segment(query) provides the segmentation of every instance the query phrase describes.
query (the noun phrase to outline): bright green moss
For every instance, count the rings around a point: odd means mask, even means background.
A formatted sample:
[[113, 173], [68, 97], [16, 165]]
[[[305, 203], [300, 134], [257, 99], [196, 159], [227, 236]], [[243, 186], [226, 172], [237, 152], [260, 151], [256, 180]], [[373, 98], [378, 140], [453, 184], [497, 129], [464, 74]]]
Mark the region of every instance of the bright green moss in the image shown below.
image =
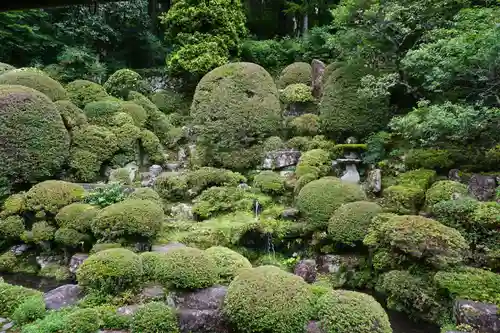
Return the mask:
[[131, 326], [131, 333], [156, 333], [160, 332], [169, 333], [178, 333], [179, 331], [176, 315], [174, 309], [163, 303], [159, 302], [152, 302], [141, 306], [133, 316]]
[[295, 173], [298, 178], [302, 177], [304, 175], [312, 173], [317, 175], [319, 177], [326, 176], [331, 169], [331, 162], [330, 155], [327, 150], [319, 149], [313, 149], [302, 154], [300, 158], [296, 168]]
[[404, 162], [409, 169], [416, 169], [421, 168], [435, 170], [445, 170], [451, 167], [454, 163], [451, 155], [447, 150], [439, 149], [412, 149], [406, 154]]
[[87, 258], [79, 268], [77, 272], [77, 280], [79, 285], [92, 290], [110, 293], [114, 293], [130, 289], [136, 289], [140, 287], [143, 273], [143, 269], [141, 259], [138, 255], [129, 250], [118, 248], [99, 251]]
[[44, 211], [49, 213], [56, 214], [61, 208], [74, 202], [82, 200], [85, 192], [84, 188], [77, 184], [56, 180], [48, 180], [35, 185], [26, 194], [26, 208], [31, 211], [37, 212], [38, 211]]
[[[267, 331], [279, 333], [302, 332], [312, 314], [312, 294], [306, 283], [302, 278], [293, 275], [273, 266], [263, 266], [256, 268], [242, 270], [229, 286], [222, 310], [232, 325], [236, 327], [238, 331], [247, 333]], [[265, 304], [266, 306], [255, 306], [255, 304]]]
[[67, 100], [61, 100], [54, 102], [62, 118], [66, 128], [70, 130], [75, 127], [83, 126], [88, 124], [86, 116], [83, 111], [71, 102]]
[[224, 282], [229, 282], [234, 279], [234, 277], [238, 275], [238, 273], [241, 269], [248, 268], [253, 268], [249, 260], [237, 252], [236, 252], [226, 247], [216, 246], [208, 248], [204, 251], [209, 257], [215, 261], [219, 276]]
[[89, 204], [81, 203], [73, 203], [62, 208], [55, 217], [57, 223], [59, 227], [64, 228], [70, 228], [84, 233], [89, 231], [90, 229], [91, 222], [97, 214], [99, 210], [96, 207]]
[[310, 64], [302, 62], [295, 62], [284, 68], [280, 74], [277, 80], [277, 85], [281, 90], [292, 84], [303, 84], [307, 86], [311, 86], [312, 76], [312, 68]]
[[60, 83], [54, 80], [44, 73], [45, 72], [25, 69], [17, 69], [6, 72], [0, 75], [0, 85], [20, 85], [34, 89], [46, 95], [50, 100], [54, 101], [67, 99], [67, 95], [66, 91]]
[[395, 212], [402, 214], [417, 214], [424, 201], [425, 195], [425, 191], [420, 187], [415, 186], [397, 185], [393, 185], [384, 190], [384, 204], [390, 211]]
[[253, 182], [253, 186], [257, 188], [264, 193], [271, 195], [282, 195], [285, 191], [285, 178], [278, 174], [272, 171], [263, 171], [256, 175]]
[[392, 333], [392, 331], [388, 316], [382, 306], [371, 296], [366, 294], [353, 291], [339, 290], [335, 290], [324, 294], [319, 299], [316, 306], [318, 309], [318, 316], [322, 329], [327, 333], [370, 333], [374, 332], [383, 333]]
[[464, 196], [468, 194], [467, 186], [463, 184], [454, 181], [444, 180], [445, 181], [440, 181], [433, 184], [430, 189], [426, 191], [425, 198], [425, 206], [429, 208], [438, 202], [453, 199], [454, 196]]
[[66, 88], [70, 100], [78, 107], [83, 109], [89, 103], [98, 101], [104, 99], [109, 96], [101, 85], [90, 81], [84, 80], [75, 80], [67, 85]]

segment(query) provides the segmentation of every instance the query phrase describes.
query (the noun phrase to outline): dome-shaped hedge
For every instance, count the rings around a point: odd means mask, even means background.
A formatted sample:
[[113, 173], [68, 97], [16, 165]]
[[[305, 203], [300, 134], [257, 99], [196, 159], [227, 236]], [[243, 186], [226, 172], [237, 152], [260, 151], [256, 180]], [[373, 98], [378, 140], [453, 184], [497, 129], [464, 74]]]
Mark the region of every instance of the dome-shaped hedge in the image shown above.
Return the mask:
[[141, 187], [143, 188], [136, 188], [133, 192], [129, 194], [128, 199], [136, 199], [149, 200], [158, 202], [162, 202], [160, 196], [154, 189], [146, 187]]
[[425, 196], [425, 206], [429, 209], [431, 209], [433, 205], [439, 202], [453, 199], [454, 195], [460, 196], [464, 196], [468, 194], [467, 186], [461, 183], [449, 180], [445, 180], [434, 183], [426, 193]]
[[130, 91], [146, 92], [145, 88], [146, 88], [141, 76], [137, 73], [129, 69], [120, 69], [111, 75], [108, 79], [103, 86], [104, 88], [110, 95], [121, 98], [126, 98]]
[[256, 175], [253, 182], [253, 186], [259, 189], [264, 193], [272, 195], [282, 195], [285, 191], [285, 178], [278, 173], [271, 171], [263, 171]]
[[137, 237], [149, 239], [155, 237], [160, 230], [164, 219], [164, 214], [162, 206], [156, 202], [148, 200], [129, 199], [109, 206], [101, 210], [94, 219], [91, 224], [92, 230], [95, 234], [110, 240], [122, 238], [133, 238]]
[[359, 91], [361, 78], [366, 75], [371, 73], [368, 68], [360, 64], [352, 64], [336, 70], [335, 74], [339, 73], [334, 80], [330, 80], [325, 86], [319, 107], [322, 131], [332, 136], [343, 138], [348, 136], [365, 137], [371, 133], [383, 128], [388, 122], [390, 117], [387, 98], [383, 97], [379, 97], [375, 98], [360, 96]]
[[143, 305], [138, 308], [137, 312], [134, 313], [131, 326], [131, 333], [178, 333], [179, 331], [176, 315], [174, 309], [161, 302], [152, 302]]
[[366, 197], [360, 186], [353, 184], [343, 182], [339, 179], [334, 177], [325, 177], [310, 182], [301, 189], [297, 198], [297, 207], [309, 223], [317, 227], [321, 227], [325, 226], [335, 210], [343, 204], [356, 201], [363, 201]]
[[101, 100], [109, 96], [101, 85], [90, 81], [84, 80], [75, 80], [67, 85], [66, 88], [69, 98], [74, 104], [83, 109], [87, 104], [93, 102]]
[[83, 287], [98, 291], [107, 292], [117, 292], [129, 289], [135, 289], [140, 286], [143, 273], [141, 258], [130, 250], [118, 248], [100, 251], [92, 255], [84, 261], [82, 265], [78, 268], [76, 276], [79, 285]]
[[242, 255], [226, 247], [216, 246], [205, 249], [205, 253], [209, 255], [215, 262], [218, 270], [219, 276], [225, 281], [231, 281], [237, 274], [242, 268], [252, 268], [252, 266], [248, 259]]
[[15, 69], [15, 67], [5, 63], [1, 63], [0, 61], [0, 75], [8, 71]]
[[155, 271], [157, 275], [156, 280], [166, 285], [171, 284], [177, 288], [182, 289], [200, 289], [212, 286], [218, 281], [218, 271], [215, 261], [207, 254], [203, 251], [195, 248], [185, 247], [180, 247], [169, 250], [157, 263]]
[[24, 222], [22, 218], [18, 216], [9, 216], [3, 219], [0, 219], [0, 242], [10, 241], [15, 240], [19, 240], [25, 231]]
[[29, 69], [16, 69], [3, 73], [0, 77], [0, 85], [22, 85], [36, 90], [44, 94], [53, 101], [68, 99], [66, 91], [60, 83], [51, 78], [43, 72]]
[[307, 174], [312, 173], [319, 177], [326, 176], [331, 169], [331, 160], [329, 152], [323, 149], [312, 149], [302, 154], [298, 162], [295, 172], [296, 176], [299, 178]]
[[87, 118], [82, 109], [80, 109], [70, 101], [66, 100], [62, 100], [54, 102], [63, 120], [65, 127], [69, 130], [75, 127], [87, 125]]
[[57, 223], [59, 227], [64, 228], [71, 228], [81, 232], [86, 232], [90, 230], [91, 222], [97, 214], [99, 210], [96, 207], [89, 204], [79, 203], [73, 203], [66, 206], [61, 209], [60, 210], [55, 217]]
[[141, 106], [136, 103], [129, 101], [127, 102], [123, 102], [121, 105], [121, 112], [125, 112], [131, 116], [133, 120], [135, 125], [139, 127], [144, 127], [148, 116], [145, 109]]
[[85, 106], [84, 111], [87, 117], [89, 122], [95, 125], [99, 125], [106, 126], [110, 124], [113, 115], [119, 112], [121, 107], [121, 102], [106, 98], [106, 99], [101, 100], [89, 103]]
[[317, 304], [318, 316], [322, 330], [326, 333], [392, 333], [392, 329], [387, 314], [383, 308], [372, 296], [358, 292], [342, 290], [335, 290], [326, 293], [318, 299]]
[[43, 211], [55, 214], [62, 208], [72, 203], [83, 199], [85, 191], [83, 187], [77, 184], [56, 180], [48, 180], [35, 185], [25, 195], [26, 200], [25, 203], [27, 209], [33, 211]]
[[333, 214], [329, 221], [328, 230], [329, 235], [334, 241], [345, 244], [353, 244], [360, 242], [362, 242], [367, 233], [372, 220], [377, 214], [382, 213], [382, 208], [376, 203], [364, 201], [358, 201], [345, 204], [339, 207]]
[[229, 321], [241, 332], [247, 333], [258, 332], [269, 332], [280, 333], [303, 332], [306, 324], [311, 319], [312, 311], [312, 294], [306, 282], [300, 277], [293, 275], [273, 266], [262, 266], [257, 268], [242, 270], [238, 276], [231, 283], [224, 301], [223, 310]]
[[228, 64], [217, 68], [205, 75], [197, 85], [191, 108], [191, 114], [195, 124], [199, 126], [200, 149], [204, 149], [211, 154], [215, 163], [230, 167], [236, 166], [244, 168], [260, 162], [260, 154], [256, 152], [257, 156], [241, 161], [240, 158], [249, 157], [249, 152], [245, 153], [246, 149], [253, 148], [269, 136], [278, 132], [281, 125], [281, 112], [277, 89], [271, 77], [264, 68], [252, 63], [241, 62]]
[[69, 154], [70, 139], [61, 117], [55, 105], [43, 94], [28, 87], [0, 85], [0, 182], [15, 183], [30, 182], [52, 176], [63, 164]]
[[118, 148], [116, 135], [108, 129], [104, 127], [91, 125], [75, 129], [73, 132], [72, 143], [73, 148], [76, 148], [88, 151], [96, 154], [98, 158], [102, 161], [112, 156]]
[[291, 64], [284, 68], [281, 73], [277, 81], [277, 85], [281, 90], [288, 86], [292, 84], [296, 84], [300, 83], [309, 86], [311, 85], [312, 77], [312, 68], [310, 64], [302, 62], [298, 62]]

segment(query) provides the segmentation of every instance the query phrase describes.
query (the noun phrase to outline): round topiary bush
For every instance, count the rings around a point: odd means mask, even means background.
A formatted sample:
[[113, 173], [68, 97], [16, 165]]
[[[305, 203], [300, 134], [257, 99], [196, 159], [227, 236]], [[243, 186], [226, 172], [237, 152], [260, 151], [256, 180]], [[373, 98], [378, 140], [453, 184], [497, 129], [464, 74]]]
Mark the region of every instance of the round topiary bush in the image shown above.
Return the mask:
[[89, 103], [101, 100], [109, 96], [101, 85], [90, 81], [84, 80], [75, 80], [67, 85], [66, 88], [69, 98], [74, 104], [83, 109]]
[[333, 213], [337, 209], [343, 204], [356, 201], [363, 201], [366, 197], [360, 186], [343, 182], [339, 179], [334, 177], [325, 177], [310, 182], [301, 189], [298, 196], [296, 206], [310, 224], [320, 228], [325, 226]]
[[76, 275], [79, 286], [96, 291], [111, 293], [115, 293], [129, 289], [136, 289], [140, 286], [143, 274], [143, 270], [141, 257], [129, 250], [121, 248], [115, 248], [111, 249], [105, 250], [96, 253], [87, 258], [78, 269]]
[[9, 216], [3, 219], [0, 219], [0, 245], [4, 242], [13, 241], [20, 239], [23, 234], [25, 230], [24, 223], [23, 219], [19, 216]]
[[108, 126], [112, 120], [113, 116], [120, 111], [121, 105], [120, 101], [111, 100], [113, 99], [105, 99], [89, 103], [85, 106], [84, 111], [89, 123], [96, 125]]
[[382, 213], [382, 207], [375, 203], [364, 201], [358, 201], [345, 204], [339, 207], [333, 214], [329, 221], [328, 230], [329, 236], [335, 241], [343, 244], [352, 245], [362, 242], [367, 233], [372, 220], [377, 214]]
[[390, 119], [387, 97], [372, 97], [360, 95], [358, 91], [360, 87], [360, 80], [364, 76], [372, 72], [362, 64], [351, 64], [336, 70], [334, 74], [336, 75], [335, 80], [331, 80], [325, 85], [319, 108], [321, 121], [322, 131], [330, 136], [341, 138], [349, 136], [364, 137], [372, 133], [384, 128]]
[[75, 249], [80, 247], [88, 238], [88, 236], [77, 231], [77, 230], [69, 228], [61, 228], [56, 230], [54, 237], [55, 242], [60, 244], [66, 247], [73, 248]]
[[316, 173], [307, 173], [299, 178], [295, 184], [294, 189], [294, 195], [297, 196], [300, 192], [301, 189], [307, 184], [317, 179], [318, 179], [318, 177]]
[[14, 311], [12, 315], [12, 319], [16, 322], [16, 324], [21, 326], [39, 319], [44, 317], [46, 313], [45, 303], [43, 298], [40, 294], [36, 296], [33, 296], [27, 299], [17, 307]]
[[288, 85], [284, 90], [280, 90], [280, 98], [285, 104], [300, 103], [304, 103], [313, 102], [314, 98], [312, 95], [311, 87], [307, 85], [301, 83], [292, 84]]
[[326, 176], [331, 169], [331, 160], [329, 152], [323, 149], [313, 149], [302, 154], [300, 158], [295, 171], [296, 177], [300, 178], [305, 175], [311, 173], [315, 174], [319, 177]]
[[128, 199], [137, 199], [154, 201], [160, 203], [161, 203], [161, 199], [159, 194], [154, 190], [151, 188], [143, 187], [141, 188], [136, 188], [133, 192], [129, 194]]
[[454, 199], [454, 196], [466, 196], [468, 193], [467, 186], [461, 183], [453, 181], [445, 180], [434, 183], [426, 193], [425, 196], [425, 205], [429, 210], [435, 204], [439, 202]]
[[102, 162], [102, 158], [98, 157], [96, 153], [91, 152], [84, 149], [73, 149], [70, 154], [69, 165], [71, 169], [71, 172], [73, 179], [83, 182], [91, 182], [95, 180], [99, 175], [101, 167]]
[[73, 131], [72, 142], [72, 149], [85, 150], [89, 152], [94, 153], [99, 160], [103, 161], [111, 157], [118, 149], [118, 142], [116, 135], [106, 127], [92, 125], [91, 125], [76, 129]]
[[[246, 168], [260, 162], [261, 151], [259, 144], [267, 137], [278, 132], [281, 125], [281, 112], [277, 89], [269, 73], [263, 68], [255, 64], [242, 62], [228, 64], [217, 68], [205, 75], [197, 85], [191, 108], [191, 115], [195, 124], [199, 127], [199, 148], [204, 150], [207, 160], [212, 159], [213, 163], [231, 168]], [[249, 153], [256, 154], [249, 158]]]
[[140, 142], [144, 151], [147, 155], [148, 159], [152, 163], [163, 164], [165, 161], [165, 156], [163, 153], [163, 147], [158, 137], [151, 131], [144, 129], [141, 131]]
[[8, 184], [32, 182], [52, 176], [63, 164], [69, 154], [70, 138], [59, 113], [55, 105], [43, 94], [28, 87], [0, 85], [0, 185], [0, 189], [4, 182]]
[[[272, 332], [279, 333], [302, 332], [312, 314], [312, 294], [306, 282], [301, 278], [286, 272], [274, 266], [262, 266], [257, 268], [242, 270], [230, 285], [224, 301], [223, 310], [229, 321], [241, 332], [247, 333], [258, 332]], [[259, 303], [263, 306], [255, 306]]]
[[272, 195], [282, 195], [285, 191], [285, 178], [279, 174], [272, 171], [263, 171], [256, 175], [253, 182], [253, 186], [260, 190], [264, 193]]
[[0, 213], [0, 218], [12, 215], [16, 215], [20, 213], [24, 210], [25, 206], [25, 192], [20, 192], [22, 193], [18, 193], [10, 195], [3, 203]]
[[16, 69], [15, 67], [5, 63], [1, 63], [0, 61], [0, 75], [11, 70]]
[[26, 208], [31, 211], [43, 211], [55, 214], [63, 207], [80, 200], [83, 199], [85, 191], [83, 187], [77, 184], [56, 180], [48, 180], [35, 185], [25, 194], [26, 202]]
[[54, 103], [56, 106], [63, 120], [65, 127], [69, 130], [75, 127], [87, 125], [88, 124], [86, 114], [85, 116], [84, 112], [71, 102], [67, 100], [61, 100]]
[[54, 101], [67, 99], [67, 95], [66, 91], [60, 83], [54, 80], [44, 73], [45, 72], [20, 68], [22, 69], [17, 69], [6, 72], [0, 75], [0, 85], [20, 85], [34, 89], [46, 95], [50, 100]]
[[302, 62], [296, 62], [285, 67], [282, 71], [277, 81], [277, 85], [281, 90], [292, 84], [296, 84], [300, 83], [309, 86], [311, 85], [312, 77], [312, 68], [310, 64]]
[[392, 329], [389, 320], [388, 316], [383, 308], [372, 296], [358, 292], [342, 290], [333, 290], [330, 292], [326, 293], [318, 299], [317, 304], [318, 316], [322, 330], [326, 333], [392, 333]]
[[121, 112], [125, 112], [131, 116], [133, 120], [135, 125], [139, 127], [144, 127], [148, 116], [145, 109], [141, 106], [136, 103], [129, 101], [127, 102], [123, 102], [121, 105]]
[[319, 116], [314, 114], [303, 114], [303, 115], [296, 117], [290, 122], [290, 126], [295, 134], [301, 136], [313, 136], [319, 133]]
[[98, 328], [102, 325], [102, 320], [100, 319], [99, 314], [95, 309], [86, 308], [82, 309], [78, 309], [73, 312], [69, 313], [64, 320], [64, 324], [62, 332], [87, 333], [94, 333], [100, 329]]
[[166, 114], [177, 113], [183, 115], [188, 114], [190, 105], [189, 101], [183, 95], [176, 92], [172, 90], [168, 89], [169, 90], [163, 90], [157, 91], [151, 95], [151, 100], [158, 108], [162, 112]]
[[131, 333], [156, 333], [160, 332], [167, 333], [175, 333], [179, 332], [177, 318], [174, 309], [161, 302], [152, 302], [141, 306], [133, 316], [131, 327]]
[[129, 94], [130, 91], [147, 92], [147, 90], [141, 76], [137, 73], [129, 69], [120, 69], [110, 76], [103, 86], [106, 91], [111, 95], [120, 98], [126, 98]]
[[242, 255], [226, 247], [219, 246], [215, 246], [207, 249], [205, 251], [206, 254], [215, 261], [218, 271], [220, 278], [224, 281], [231, 281], [238, 273], [242, 268], [252, 268], [252, 266], [248, 259]]
[[27, 242], [41, 243], [45, 242], [50, 241], [54, 238], [54, 236], [56, 229], [45, 221], [41, 221], [33, 224], [32, 228], [30, 232], [23, 235], [23, 240]]
[[124, 238], [129, 239], [152, 239], [157, 235], [161, 228], [164, 218], [163, 207], [157, 202], [147, 200], [129, 199], [111, 205], [99, 211], [91, 224], [92, 231], [97, 235], [109, 240]]
[[89, 204], [81, 203], [74, 203], [61, 208], [55, 217], [57, 223], [60, 228], [70, 228], [84, 233], [90, 230], [91, 223], [92, 221], [99, 211], [99, 209]]
[[218, 271], [215, 261], [207, 254], [203, 251], [195, 248], [185, 247], [171, 249], [171, 250], [164, 254], [164, 259], [158, 262], [158, 267], [155, 269], [157, 276], [156, 280], [164, 284], [170, 284], [179, 289], [200, 289], [212, 286], [218, 281]]

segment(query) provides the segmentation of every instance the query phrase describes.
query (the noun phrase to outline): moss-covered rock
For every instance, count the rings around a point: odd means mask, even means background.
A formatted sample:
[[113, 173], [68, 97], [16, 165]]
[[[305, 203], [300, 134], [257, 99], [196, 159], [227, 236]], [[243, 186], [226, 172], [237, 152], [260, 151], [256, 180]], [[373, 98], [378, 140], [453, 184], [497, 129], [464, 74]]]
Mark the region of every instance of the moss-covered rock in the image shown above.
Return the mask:
[[157, 235], [161, 228], [164, 218], [164, 214], [162, 206], [156, 202], [148, 200], [129, 199], [124, 201], [113, 204], [99, 211], [99, 212], [93, 220], [91, 224], [92, 230], [95, 234], [109, 240], [120, 239], [120, 238], [131, 239], [141, 238], [144, 239], [152, 239]]
[[174, 309], [161, 302], [152, 302], [141, 306], [133, 316], [131, 327], [131, 333], [155, 333], [159, 332], [172, 333], [178, 333], [179, 331], [176, 315]]
[[331, 161], [329, 152], [325, 150], [321, 149], [314, 149], [304, 153], [300, 158], [295, 171], [296, 176], [299, 178], [307, 174], [312, 173], [317, 175], [317, 177], [321, 177], [326, 176], [331, 169]]
[[96, 83], [90, 81], [84, 80], [76, 80], [69, 83], [66, 87], [68, 94], [69, 98], [74, 104], [83, 109], [87, 104], [101, 100], [109, 97], [104, 88], [100, 85]]
[[[242, 270], [229, 286], [223, 307], [223, 311], [229, 320], [239, 331], [247, 333], [265, 331], [280, 333], [302, 332], [312, 314], [312, 294], [305, 281], [300, 277], [293, 275], [273, 266], [262, 266], [257, 268]], [[265, 304], [265, 306], [255, 306], [255, 304]]]
[[148, 116], [148, 115], [145, 109], [141, 106], [136, 103], [130, 101], [126, 102], [121, 103], [121, 112], [124, 112], [130, 115], [133, 119], [135, 125], [139, 127], [144, 127], [146, 123]]
[[422, 168], [434, 170], [445, 170], [451, 167], [454, 163], [450, 152], [446, 150], [442, 149], [412, 149], [406, 154], [404, 162], [406, 166], [410, 169], [415, 169]]
[[127, 249], [116, 248], [102, 251], [96, 253], [87, 258], [79, 268], [76, 274], [78, 284], [85, 288], [97, 291], [114, 293], [130, 289], [137, 289], [141, 283], [143, 273], [143, 269], [141, 259], [138, 255]]
[[2, 280], [0, 280], [0, 316], [5, 317], [11, 317], [16, 308], [28, 299], [32, 297], [41, 296], [42, 293], [36, 290], [20, 286], [12, 285], [6, 283]]
[[0, 75], [0, 85], [20, 85], [34, 89], [46, 95], [50, 100], [54, 101], [67, 99], [67, 95], [66, 91], [60, 83], [54, 80], [43, 72], [20, 68], [22, 69], [17, 69], [6, 72]]
[[165, 285], [170, 285], [180, 289], [200, 289], [212, 286], [218, 281], [218, 270], [215, 261], [208, 254], [201, 250], [189, 247], [180, 247], [172, 249], [165, 254], [161, 261], [158, 262], [158, 266], [155, 271], [157, 278], [155, 279]]
[[377, 214], [382, 213], [382, 207], [375, 203], [364, 201], [358, 201], [356, 202], [348, 203], [341, 206], [333, 212], [333, 214], [329, 221], [328, 228], [329, 237], [335, 241], [343, 244], [352, 245], [362, 242], [367, 233], [372, 220]]
[[144, 82], [139, 74], [129, 69], [120, 69], [111, 75], [103, 85], [104, 89], [111, 95], [120, 98], [126, 98], [131, 91], [147, 92], [147, 90]]
[[[207, 155], [207, 160], [213, 159], [212, 163], [227, 167], [247, 168], [261, 162], [257, 147], [265, 138], [277, 132], [281, 126], [281, 113], [277, 89], [270, 75], [260, 66], [250, 63], [232, 63], [217, 68], [205, 75], [197, 85], [191, 108], [191, 115], [195, 124], [199, 127], [199, 149], [203, 149]], [[247, 159], [249, 153], [248, 149], [258, 155], [251, 159]], [[247, 150], [244, 154], [240, 154], [242, 150]], [[232, 159], [228, 159], [231, 155]]]
[[56, 180], [49, 180], [40, 183], [32, 187], [26, 194], [26, 209], [33, 211], [44, 211], [49, 213], [56, 214], [61, 208], [79, 200], [83, 199], [85, 191], [83, 187], [77, 184]]
[[54, 103], [56, 106], [63, 120], [65, 127], [69, 130], [75, 127], [83, 126], [88, 124], [86, 114], [85, 116], [84, 112], [70, 101], [68, 100], [59, 100]]
[[256, 175], [253, 181], [253, 186], [260, 190], [264, 193], [271, 195], [282, 195], [285, 191], [285, 178], [278, 173], [271, 171], [263, 171]]
[[209, 248], [204, 251], [209, 257], [215, 261], [219, 276], [223, 281], [227, 282], [232, 280], [236, 276], [241, 269], [248, 268], [252, 268], [252, 266], [248, 259], [242, 255], [226, 247], [219, 246], [215, 246]]
[[300, 191], [296, 203], [297, 207], [310, 225], [319, 228], [325, 227], [333, 212], [343, 204], [356, 201], [363, 201], [366, 197], [364, 193], [359, 186], [342, 182], [340, 179], [333, 177], [325, 177], [310, 182], [303, 187]]
[[426, 191], [425, 198], [425, 206], [430, 208], [435, 204], [441, 201], [444, 201], [452, 199], [456, 196], [458, 197], [467, 195], [468, 191], [466, 185], [454, 181], [444, 180], [445, 181], [440, 181], [433, 184], [430, 189]]
[[374, 332], [383, 333], [392, 333], [392, 331], [388, 316], [382, 306], [371, 296], [366, 294], [353, 291], [339, 290], [335, 290], [324, 294], [319, 298], [317, 305], [320, 324], [325, 333], [370, 333]]
[[0, 184], [19, 183], [33, 182], [40, 179], [49, 178], [63, 165], [69, 153], [70, 139], [61, 117], [56, 107], [44, 94], [27, 87], [18, 86], [0, 85], [0, 143]]
[[289, 125], [295, 135], [300, 136], [313, 136], [318, 134], [320, 127], [319, 116], [314, 114], [306, 114], [293, 118]]
[[384, 195], [383, 202], [385, 207], [390, 211], [402, 214], [417, 214], [424, 201], [425, 197], [425, 190], [419, 186], [405, 185], [393, 185], [384, 190], [383, 195]]
[[277, 85], [281, 90], [292, 84], [296, 84], [300, 83], [310, 87], [312, 79], [312, 68], [310, 64], [302, 62], [296, 62], [289, 65], [283, 69], [279, 76], [277, 80]]
[[372, 71], [362, 64], [354, 63], [341, 67], [335, 71], [335, 80], [329, 80], [325, 86], [319, 107], [322, 130], [330, 136], [344, 138], [348, 136], [364, 137], [385, 127], [390, 118], [388, 105], [388, 101], [386, 97], [378, 97], [374, 98], [360, 95], [358, 91], [361, 85], [360, 81], [362, 77], [368, 74], [373, 74]]

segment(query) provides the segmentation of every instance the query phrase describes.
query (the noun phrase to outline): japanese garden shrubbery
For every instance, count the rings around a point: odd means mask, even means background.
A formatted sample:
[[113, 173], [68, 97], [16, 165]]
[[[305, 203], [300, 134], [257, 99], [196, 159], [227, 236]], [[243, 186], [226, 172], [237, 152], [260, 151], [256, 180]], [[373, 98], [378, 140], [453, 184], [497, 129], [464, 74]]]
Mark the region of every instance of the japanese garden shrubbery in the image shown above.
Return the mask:
[[60, 83], [51, 78], [42, 71], [27, 68], [25, 69], [17, 69], [6, 72], [0, 75], [0, 85], [20, 85], [34, 89], [46, 95], [50, 100], [54, 101], [67, 99], [67, 92]]
[[302, 62], [296, 62], [284, 68], [277, 80], [277, 85], [281, 90], [292, 84], [302, 84], [310, 86], [312, 78], [312, 69], [310, 64]]

